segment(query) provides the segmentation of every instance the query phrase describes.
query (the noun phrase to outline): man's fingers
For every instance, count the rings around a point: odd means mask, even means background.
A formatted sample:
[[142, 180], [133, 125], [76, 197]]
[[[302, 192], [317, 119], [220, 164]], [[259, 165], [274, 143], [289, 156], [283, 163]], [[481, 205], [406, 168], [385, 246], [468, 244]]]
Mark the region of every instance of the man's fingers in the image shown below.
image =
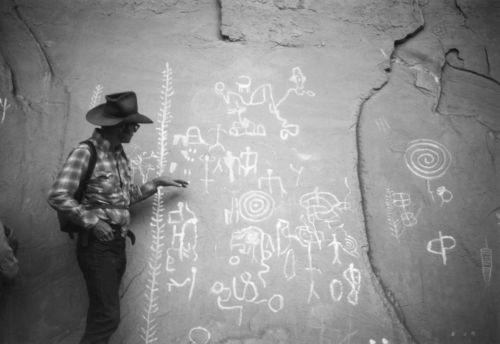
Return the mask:
[[189, 182], [183, 180], [177, 179], [173, 181], [178, 184], [178, 186], [186, 188], [189, 183]]

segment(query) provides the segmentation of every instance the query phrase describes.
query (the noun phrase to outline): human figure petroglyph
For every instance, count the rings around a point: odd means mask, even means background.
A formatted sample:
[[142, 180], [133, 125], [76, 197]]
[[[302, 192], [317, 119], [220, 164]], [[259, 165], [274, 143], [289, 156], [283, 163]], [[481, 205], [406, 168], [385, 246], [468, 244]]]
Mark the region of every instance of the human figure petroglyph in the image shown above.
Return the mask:
[[182, 146], [186, 147], [190, 145], [208, 145], [203, 138], [200, 131], [199, 127], [195, 126], [191, 126], [186, 129], [186, 131], [185, 135], [174, 135], [173, 144], [174, 146], [180, 144], [178, 143], [182, 144]]
[[[341, 264], [339, 256], [340, 248], [344, 252], [353, 257], [359, 257], [360, 255], [358, 251], [358, 244], [355, 238], [351, 236], [344, 230], [343, 225], [335, 228], [332, 234], [332, 240], [327, 247], [333, 247], [334, 251], [334, 258], [331, 264]], [[339, 238], [338, 240], [337, 235]]]

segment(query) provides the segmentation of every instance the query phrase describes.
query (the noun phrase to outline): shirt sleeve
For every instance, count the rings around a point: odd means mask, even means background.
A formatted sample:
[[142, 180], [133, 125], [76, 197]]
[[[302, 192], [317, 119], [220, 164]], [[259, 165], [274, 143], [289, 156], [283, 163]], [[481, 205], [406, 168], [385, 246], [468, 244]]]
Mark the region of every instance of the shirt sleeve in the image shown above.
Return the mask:
[[71, 152], [61, 169], [54, 183], [49, 191], [47, 200], [49, 205], [70, 221], [84, 228], [89, 229], [94, 226], [99, 221], [98, 217], [79, 203], [75, 198], [75, 194], [78, 189], [81, 180], [87, 171], [90, 158], [90, 150], [84, 146], [79, 146]]
[[143, 196], [140, 188], [141, 187], [135, 184], [131, 184], [130, 187], [129, 194], [130, 192], [130, 203], [131, 205], [140, 201], [143, 199]]

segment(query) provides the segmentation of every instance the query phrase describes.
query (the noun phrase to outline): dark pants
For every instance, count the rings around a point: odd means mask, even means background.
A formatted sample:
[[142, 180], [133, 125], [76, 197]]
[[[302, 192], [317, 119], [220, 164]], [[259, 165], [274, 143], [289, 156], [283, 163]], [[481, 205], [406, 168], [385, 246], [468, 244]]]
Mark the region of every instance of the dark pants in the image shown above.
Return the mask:
[[89, 301], [89, 305], [85, 332], [79, 344], [105, 344], [118, 327], [120, 320], [120, 301], [119, 290], [122, 277], [125, 271], [126, 264], [125, 243], [125, 239], [117, 235], [114, 241], [104, 242], [99, 241], [91, 236], [85, 246], [79, 239], [77, 251], [78, 263], [85, 279], [86, 283]]

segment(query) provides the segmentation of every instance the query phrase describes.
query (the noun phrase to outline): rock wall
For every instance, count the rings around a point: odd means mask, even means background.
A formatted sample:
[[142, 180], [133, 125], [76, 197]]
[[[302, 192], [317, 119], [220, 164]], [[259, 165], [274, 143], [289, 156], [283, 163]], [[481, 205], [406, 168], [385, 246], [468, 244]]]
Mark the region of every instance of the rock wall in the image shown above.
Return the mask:
[[20, 242], [21, 275], [8, 291], [0, 309], [0, 337], [4, 343], [76, 343], [83, 330], [87, 299], [74, 254], [75, 243], [57, 230], [56, 213], [46, 205], [45, 195], [69, 150], [93, 131], [83, 116], [109, 93], [133, 89], [139, 96], [139, 111], [156, 120], [154, 124], [142, 127], [127, 149], [137, 184], [161, 173], [189, 179], [190, 187], [183, 192], [163, 191], [132, 209], [137, 245], [128, 247], [128, 265], [122, 288], [122, 322], [111, 343], [222, 343], [227, 344], [274, 343], [423, 343], [498, 343], [498, 289], [500, 196], [498, 186], [500, 75], [500, 3], [494, 0], [454, 1], [369, 0], [350, 2], [325, 0], [168, 0], [73, 0], [11, 0], [0, 3], [0, 157], [0, 217], [15, 230]]

